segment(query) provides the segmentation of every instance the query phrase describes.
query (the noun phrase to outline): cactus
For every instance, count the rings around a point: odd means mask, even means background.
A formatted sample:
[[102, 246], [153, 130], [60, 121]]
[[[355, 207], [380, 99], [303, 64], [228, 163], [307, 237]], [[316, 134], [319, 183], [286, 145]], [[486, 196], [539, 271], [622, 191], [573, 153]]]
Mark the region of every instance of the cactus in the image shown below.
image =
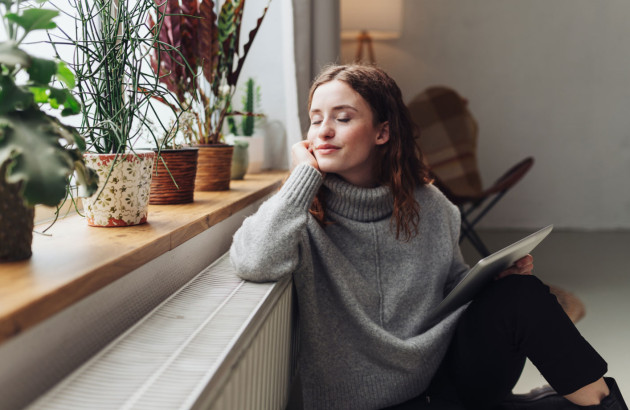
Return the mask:
[[[243, 111], [246, 113], [254, 113], [255, 97], [255, 84], [253, 78], [249, 78], [246, 83], [246, 92], [243, 98]], [[255, 118], [249, 115], [245, 115], [241, 120], [241, 125], [242, 131], [244, 136], [252, 136], [254, 131], [254, 124]]]

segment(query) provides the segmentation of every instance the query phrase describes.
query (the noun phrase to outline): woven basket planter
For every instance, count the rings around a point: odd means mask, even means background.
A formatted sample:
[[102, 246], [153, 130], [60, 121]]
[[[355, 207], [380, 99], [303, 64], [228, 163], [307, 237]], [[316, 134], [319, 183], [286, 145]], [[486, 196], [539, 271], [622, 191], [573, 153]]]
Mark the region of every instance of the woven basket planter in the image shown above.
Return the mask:
[[30, 258], [32, 254], [31, 247], [32, 243], [34, 220], [34, 208], [25, 205], [20, 193], [20, 188], [19, 184], [8, 184], [5, 180], [7, 162], [0, 169], [0, 262], [5, 262], [22, 260]]
[[155, 152], [141, 152], [143, 153], [109, 154], [84, 154], [86, 165], [97, 171], [99, 178], [98, 191], [90, 197], [82, 199], [84, 211], [86, 215], [89, 226], [106, 227], [113, 227], [137, 225], [145, 223], [147, 219], [149, 198], [154, 157]]
[[194, 199], [195, 178], [197, 170], [198, 148], [194, 147], [189, 147], [181, 149], [160, 150], [161, 159], [156, 155], [154, 162], [154, 168], [151, 185], [149, 204], [155, 205], [178, 204], [191, 203]]
[[200, 191], [214, 191], [229, 190], [230, 186], [231, 172], [231, 166], [233, 150], [233, 146], [224, 144], [208, 145], [201, 144], [196, 146], [199, 148], [197, 171], [195, 183], [195, 190]]

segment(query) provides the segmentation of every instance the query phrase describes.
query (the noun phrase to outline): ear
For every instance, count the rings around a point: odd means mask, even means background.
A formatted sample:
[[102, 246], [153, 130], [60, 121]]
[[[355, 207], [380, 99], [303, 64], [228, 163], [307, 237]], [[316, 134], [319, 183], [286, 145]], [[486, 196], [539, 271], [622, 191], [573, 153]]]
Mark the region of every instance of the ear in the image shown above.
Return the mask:
[[388, 142], [390, 138], [389, 127], [389, 122], [387, 121], [380, 124], [380, 129], [379, 133], [376, 138], [376, 142], [375, 140], [376, 145], [382, 145]]

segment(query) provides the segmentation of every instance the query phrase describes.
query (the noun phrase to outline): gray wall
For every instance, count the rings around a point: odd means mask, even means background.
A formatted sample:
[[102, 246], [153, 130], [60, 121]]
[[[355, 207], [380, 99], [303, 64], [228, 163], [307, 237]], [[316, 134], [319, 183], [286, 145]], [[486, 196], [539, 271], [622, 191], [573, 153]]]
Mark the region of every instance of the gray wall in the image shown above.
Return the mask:
[[[514, 163], [528, 155], [535, 156], [536, 163], [530, 173], [497, 207], [482, 223], [485, 227], [508, 227], [531, 228], [554, 222], [558, 227], [582, 229], [630, 229], [630, 70], [630, 24], [626, 24], [630, 11], [630, 2], [623, 0], [592, 1], [588, 0], [404, 0], [403, 36], [398, 40], [375, 43], [376, 60], [397, 80], [407, 101], [428, 86], [438, 84], [454, 87], [470, 101], [470, 107], [480, 125], [479, 156], [484, 185], [490, 184]], [[356, 45], [351, 41], [343, 41], [341, 48], [342, 61], [352, 61]]]

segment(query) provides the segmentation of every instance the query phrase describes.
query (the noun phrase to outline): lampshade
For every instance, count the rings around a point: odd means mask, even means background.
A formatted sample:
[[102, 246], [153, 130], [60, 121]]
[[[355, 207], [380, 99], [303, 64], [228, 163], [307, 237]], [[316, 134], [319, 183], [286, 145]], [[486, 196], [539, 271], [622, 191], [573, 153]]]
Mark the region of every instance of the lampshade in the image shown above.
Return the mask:
[[402, 25], [402, 0], [341, 0], [341, 39], [356, 39], [361, 32], [368, 32], [371, 38], [376, 40], [393, 39], [400, 37]]

